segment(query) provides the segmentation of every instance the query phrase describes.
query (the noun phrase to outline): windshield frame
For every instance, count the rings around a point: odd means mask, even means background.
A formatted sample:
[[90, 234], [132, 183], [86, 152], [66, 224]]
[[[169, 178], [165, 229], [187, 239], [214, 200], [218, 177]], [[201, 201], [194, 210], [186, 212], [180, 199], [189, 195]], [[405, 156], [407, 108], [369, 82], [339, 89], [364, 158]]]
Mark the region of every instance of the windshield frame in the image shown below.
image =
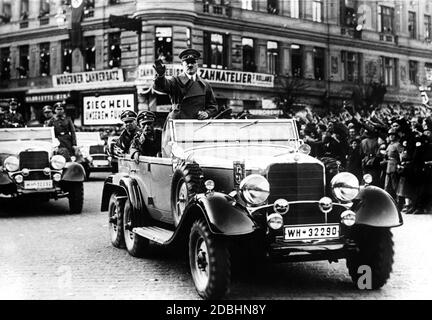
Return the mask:
[[[54, 127], [33, 127], [29, 128], [23, 127], [25, 128], [1, 128], [0, 130], [0, 143], [4, 142], [19, 141], [44, 141], [53, 144], [55, 143]], [[3, 140], [1, 137], [1, 133], [4, 132], [16, 132], [14, 133], [21, 132], [27, 132], [29, 133], [28, 137], [17, 139], [18, 138], [13, 139]], [[46, 136], [48, 137], [42, 139], [34, 138], [34, 134], [32, 137], [32, 133], [37, 132], [39, 131], [43, 131], [50, 132], [50, 137]]]

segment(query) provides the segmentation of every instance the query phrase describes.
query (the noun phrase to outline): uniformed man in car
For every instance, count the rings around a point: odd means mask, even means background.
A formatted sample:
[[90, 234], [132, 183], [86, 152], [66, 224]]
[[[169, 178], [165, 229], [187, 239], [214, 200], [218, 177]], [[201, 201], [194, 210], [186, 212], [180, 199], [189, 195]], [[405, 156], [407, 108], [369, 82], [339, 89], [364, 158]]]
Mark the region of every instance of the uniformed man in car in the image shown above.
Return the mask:
[[139, 162], [139, 156], [156, 156], [160, 153], [161, 149], [161, 131], [154, 128], [155, 114], [150, 111], [142, 111], [137, 115], [137, 120], [140, 131], [134, 138], [131, 145], [130, 150], [131, 158], [138, 162]]
[[200, 54], [197, 50], [189, 48], [181, 52], [178, 57], [182, 60], [183, 71], [180, 75], [167, 78], [165, 75], [166, 67], [163, 65], [161, 60], [156, 60], [154, 67], [156, 74], [153, 88], [157, 91], [165, 93], [169, 95], [172, 103], [172, 109], [166, 120], [173, 119], [207, 119], [215, 116], [218, 112], [218, 107], [214, 93], [209, 83], [203, 79], [197, 74], [198, 66], [198, 61]]
[[54, 116], [52, 107], [49, 105], [45, 105], [42, 110], [43, 114], [44, 121], [43, 124], [44, 127], [47, 127], [49, 122], [53, 116]]
[[22, 114], [17, 111], [18, 106], [18, 102], [13, 98], [12, 98], [9, 103], [9, 111], [6, 115], [6, 123], [7, 121], [9, 127], [23, 127], [25, 123], [24, 119], [22, 115]]
[[115, 144], [113, 149], [114, 153], [117, 157], [122, 157], [126, 154], [128, 154], [133, 139], [138, 131], [137, 123], [136, 121], [137, 115], [134, 111], [130, 110], [126, 110], [121, 113], [120, 118], [124, 124], [125, 128], [121, 133]]
[[48, 121], [47, 126], [53, 126], [54, 128], [55, 136], [60, 142], [58, 149], [60, 154], [64, 155], [67, 160], [70, 160], [70, 157], [75, 155], [77, 147], [75, 128], [71, 118], [67, 117], [65, 113], [65, 108], [63, 102], [58, 102], [54, 105], [55, 115]]

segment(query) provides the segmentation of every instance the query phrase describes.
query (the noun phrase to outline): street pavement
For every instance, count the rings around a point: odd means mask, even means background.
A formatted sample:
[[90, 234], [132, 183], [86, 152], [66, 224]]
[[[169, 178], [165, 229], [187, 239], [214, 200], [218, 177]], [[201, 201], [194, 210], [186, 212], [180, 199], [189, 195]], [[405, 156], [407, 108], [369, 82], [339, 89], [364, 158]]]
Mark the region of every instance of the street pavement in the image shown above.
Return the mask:
[[[85, 185], [85, 200], [83, 213], [79, 215], [68, 214], [68, 203], [66, 199], [44, 203], [0, 201], [0, 299], [55, 299], [88, 300], [101, 299], [116, 300], [153, 299], [158, 300], [199, 299], [192, 282], [187, 261], [157, 245], [152, 245], [152, 254], [144, 259], [130, 257], [126, 251], [111, 246], [108, 235], [107, 212], [100, 213], [100, 205], [103, 182], [108, 173], [95, 173]], [[395, 262], [390, 280], [380, 291], [355, 290], [348, 273], [343, 259], [337, 263], [317, 262], [273, 264], [267, 266], [252, 279], [240, 274], [234, 276], [228, 299], [270, 299], [281, 300], [306, 299], [432, 299], [432, 255], [431, 251], [432, 235], [432, 215], [406, 215], [404, 226], [393, 229], [395, 245]]]

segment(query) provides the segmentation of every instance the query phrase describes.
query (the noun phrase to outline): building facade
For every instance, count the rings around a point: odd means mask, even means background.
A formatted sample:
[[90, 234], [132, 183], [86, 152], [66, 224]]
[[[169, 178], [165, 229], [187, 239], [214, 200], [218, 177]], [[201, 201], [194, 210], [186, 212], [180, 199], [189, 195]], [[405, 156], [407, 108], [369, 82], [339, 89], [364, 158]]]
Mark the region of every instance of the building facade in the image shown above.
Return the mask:
[[[256, 113], [278, 114], [277, 105], [295, 91], [295, 104], [315, 106], [340, 105], [357, 93], [364, 93], [370, 83], [379, 83], [386, 87], [384, 103], [422, 104], [419, 87], [429, 88], [432, 81], [432, 0], [405, 1], [401, 0], [377, 1], [343, 0], [189, 0], [154, 1], [106, 0], [83, 0], [83, 16], [80, 22], [80, 49], [74, 48], [71, 30], [74, 5], [82, 1], [50, 0], [0, 0], [0, 96], [4, 99], [12, 96], [20, 98], [22, 111], [27, 119], [40, 117], [41, 106], [60, 100], [69, 101], [68, 111], [79, 125], [109, 125], [115, 123], [116, 112], [105, 113], [107, 106], [120, 108], [150, 109], [159, 113], [162, 118], [169, 109], [169, 98], [151, 90], [154, 60], [160, 58], [168, 65], [168, 72], [175, 74], [180, 71], [178, 54], [187, 47], [192, 47], [202, 52], [200, 74], [211, 82], [219, 104], [230, 106], [236, 113], [246, 109]], [[129, 20], [111, 20], [112, 15], [129, 17]]]

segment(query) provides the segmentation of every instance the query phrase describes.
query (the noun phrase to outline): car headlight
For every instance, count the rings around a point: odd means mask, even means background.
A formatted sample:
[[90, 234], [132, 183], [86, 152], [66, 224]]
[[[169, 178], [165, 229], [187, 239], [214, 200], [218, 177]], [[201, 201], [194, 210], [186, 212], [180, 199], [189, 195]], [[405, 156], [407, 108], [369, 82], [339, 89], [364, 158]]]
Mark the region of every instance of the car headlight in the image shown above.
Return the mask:
[[66, 163], [66, 159], [61, 155], [54, 155], [51, 159], [51, 164], [54, 169], [58, 170], [63, 169]]
[[240, 184], [240, 191], [243, 198], [246, 202], [252, 205], [260, 205], [266, 201], [270, 193], [270, 187], [269, 183], [266, 178], [260, 175], [256, 174], [251, 174], [243, 179]]
[[348, 172], [342, 172], [335, 175], [331, 181], [331, 188], [334, 195], [338, 200], [346, 202], [354, 199], [358, 195], [359, 191], [359, 182], [357, 178], [352, 174]]
[[9, 157], [5, 159], [4, 163], [4, 167], [5, 167], [7, 171], [13, 172], [18, 170], [19, 168], [19, 160], [17, 157], [13, 156], [9, 156]]
[[306, 144], [302, 144], [298, 149], [298, 152], [302, 153], [306, 155], [309, 155], [311, 151], [311, 149], [310, 145]]

